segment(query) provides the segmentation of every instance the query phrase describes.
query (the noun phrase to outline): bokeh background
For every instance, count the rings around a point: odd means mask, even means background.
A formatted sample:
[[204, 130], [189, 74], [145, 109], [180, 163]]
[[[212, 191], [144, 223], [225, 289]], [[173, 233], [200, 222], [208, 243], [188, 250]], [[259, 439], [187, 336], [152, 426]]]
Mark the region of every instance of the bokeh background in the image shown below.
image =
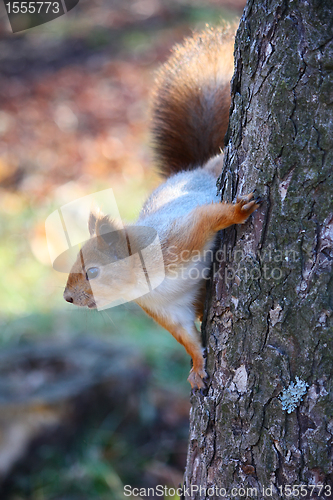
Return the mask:
[[3, 3], [0, 7], [0, 267], [2, 285], [0, 291], [0, 499], [63, 500], [123, 499], [123, 485], [151, 487], [157, 484], [176, 486], [182, 481], [186, 455], [190, 387], [186, 381], [190, 360], [180, 345], [132, 304], [102, 312], [77, 310], [61, 298], [67, 275], [52, 270], [45, 237], [44, 221], [52, 211], [73, 200], [103, 189], [113, 188], [123, 220], [135, 219], [146, 196], [158, 183], [149, 143], [149, 97], [156, 69], [168, 56], [172, 46], [194, 30], [240, 17], [245, 0], [82, 0], [70, 13], [47, 24], [12, 35]]

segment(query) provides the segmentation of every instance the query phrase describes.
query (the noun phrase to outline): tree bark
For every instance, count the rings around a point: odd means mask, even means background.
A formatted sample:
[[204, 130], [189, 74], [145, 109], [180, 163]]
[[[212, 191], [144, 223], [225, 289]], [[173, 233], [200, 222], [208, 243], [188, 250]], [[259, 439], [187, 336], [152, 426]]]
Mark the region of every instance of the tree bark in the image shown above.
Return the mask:
[[222, 199], [233, 199], [239, 194], [245, 194], [255, 187], [264, 199], [263, 205], [244, 226], [230, 228], [224, 232], [213, 271], [204, 326], [209, 380], [207, 396], [196, 392], [192, 397], [189, 448], [184, 483], [186, 498], [200, 499], [231, 498], [333, 498], [333, 274], [332, 270], [333, 254], [333, 0], [248, 0], [235, 42], [235, 72], [232, 82], [232, 105], [223, 170], [220, 181]]

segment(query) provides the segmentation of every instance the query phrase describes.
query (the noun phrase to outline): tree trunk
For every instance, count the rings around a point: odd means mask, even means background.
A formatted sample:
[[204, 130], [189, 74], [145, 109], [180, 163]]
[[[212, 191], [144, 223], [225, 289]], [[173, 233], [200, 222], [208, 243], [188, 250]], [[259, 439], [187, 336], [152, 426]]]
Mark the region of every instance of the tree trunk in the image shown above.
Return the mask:
[[184, 484], [186, 498], [200, 499], [231, 498], [333, 498], [333, 275], [332, 271], [333, 253], [333, 7], [332, 0], [249, 0], [242, 17], [235, 44], [235, 72], [232, 83], [232, 108], [221, 185], [222, 199], [230, 199], [251, 191], [255, 186], [264, 199], [262, 206], [244, 226], [231, 228], [224, 232], [213, 272], [204, 327], [207, 350], [207, 365], [210, 378], [206, 396], [196, 392], [192, 400], [189, 449]]

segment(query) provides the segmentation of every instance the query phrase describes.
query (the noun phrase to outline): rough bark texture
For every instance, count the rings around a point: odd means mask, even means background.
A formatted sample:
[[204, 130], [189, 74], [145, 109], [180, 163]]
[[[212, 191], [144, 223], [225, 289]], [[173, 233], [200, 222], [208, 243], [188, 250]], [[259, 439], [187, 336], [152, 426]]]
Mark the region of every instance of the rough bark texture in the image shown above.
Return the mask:
[[[205, 327], [208, 372], [210, 376], [208, 395], [194, 394], [192, 402], [190, 437], [184, 485], [186, 498], [204, 499], [229, 498], [333, 498], [333, 275], [332, 271], [333, 255], [333, 7], [332, 0], [249, 0], [245, 9], [236, 38], [235, 53], [236, 69], [232, 84], [232, 108], [221, 187], [222, 199], [231, 199], [256, 187], [266, 201], [246, 225], [225, 231], [215, 266]], [[297, 377], [309, 385], [301, 402], [301, 390], [296, 391], [294, 410], [290, 398], [290, 414], [283, 407], [280, 396]], [[321, 492], [318, 484], [327, 485]], [[295, 485], [306, 485], [302, 490]]]

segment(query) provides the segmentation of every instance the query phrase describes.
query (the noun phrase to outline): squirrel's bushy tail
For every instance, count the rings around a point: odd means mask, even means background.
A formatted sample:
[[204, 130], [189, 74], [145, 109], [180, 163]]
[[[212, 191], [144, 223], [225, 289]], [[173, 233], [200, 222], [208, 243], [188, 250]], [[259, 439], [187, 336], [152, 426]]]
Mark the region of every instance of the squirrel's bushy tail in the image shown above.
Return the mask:
[[235, 31], [235, 26], [226, 28], [208, 29], [185, 40], [183, 44], [176, 46], [169, 60], [163, 65], [158, 74], [153, 96], [152, 109], [152, 125], [153, 145], [158, 166], [164, 175], [168, 176], [181, 170], [192, 169], [202, 165], [210, 158], [220, 152], [224, 145], [224, 137], [228, 126], [230, 102], [230, 81], [233, 74], [233, 51]]

